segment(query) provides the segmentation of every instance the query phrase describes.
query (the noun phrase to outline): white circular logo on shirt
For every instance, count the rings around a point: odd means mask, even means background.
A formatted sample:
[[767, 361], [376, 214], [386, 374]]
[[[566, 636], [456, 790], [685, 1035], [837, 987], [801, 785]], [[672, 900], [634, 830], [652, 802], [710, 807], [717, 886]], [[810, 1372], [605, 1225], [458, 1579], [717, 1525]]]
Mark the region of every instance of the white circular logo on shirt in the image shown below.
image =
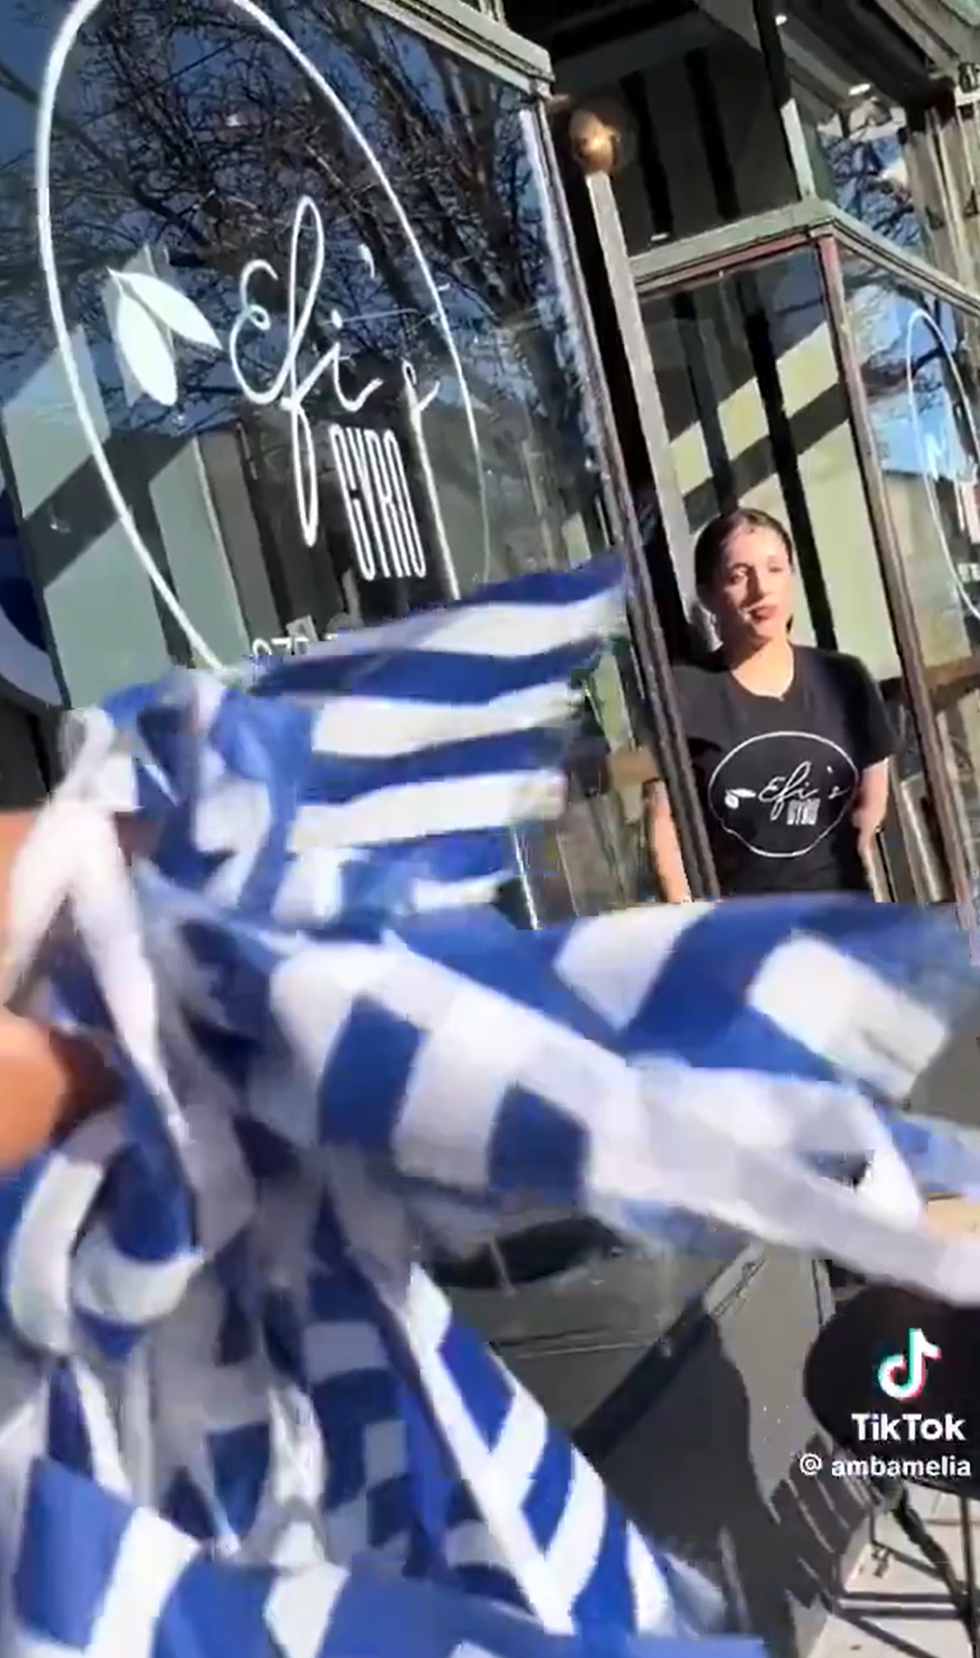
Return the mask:
[[757, 856], [771, 858], [795, 858], [805, 856], [839, 825], [853, 799], [860, 776], [853, 760], [838, 744], [809, 732], [777, 731], [754, 736], [726, 753], [711, 775], [707, 791], [708, 806], [719, 826]]

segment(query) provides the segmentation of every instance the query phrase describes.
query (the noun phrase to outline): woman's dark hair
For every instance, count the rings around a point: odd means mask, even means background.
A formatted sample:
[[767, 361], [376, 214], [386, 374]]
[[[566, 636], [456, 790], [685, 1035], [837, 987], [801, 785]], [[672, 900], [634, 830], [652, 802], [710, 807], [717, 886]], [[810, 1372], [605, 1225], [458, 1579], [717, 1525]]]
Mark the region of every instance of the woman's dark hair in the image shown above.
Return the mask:
[[769, 530], [780, 539], [792, 564], [795, 556], [792, 541], [786, 528], [777, 518], [761, 509], [740, 507], [718, 515], [707, 523], [697, 538], [694, 550], [694, 568], [696, 589], [701, 593], [711, 588], [718, 573], [726, 546], [733, 535], [741, 530]]

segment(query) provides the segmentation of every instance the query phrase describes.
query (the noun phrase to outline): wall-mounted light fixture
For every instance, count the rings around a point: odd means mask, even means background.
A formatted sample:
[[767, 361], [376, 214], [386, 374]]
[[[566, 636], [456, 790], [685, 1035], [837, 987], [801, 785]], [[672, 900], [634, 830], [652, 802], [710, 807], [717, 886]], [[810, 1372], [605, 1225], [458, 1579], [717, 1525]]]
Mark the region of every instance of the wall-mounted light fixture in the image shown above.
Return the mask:
[[612, 96], [601, 96], [590, 101], [589, 105], [572, 108], [568, 119], [567, 140], [572, 154], [585, 174], [603, 173], [611, 177], [622, 171], [634, 158], [636, 151], [635, 123], [623, 100]]

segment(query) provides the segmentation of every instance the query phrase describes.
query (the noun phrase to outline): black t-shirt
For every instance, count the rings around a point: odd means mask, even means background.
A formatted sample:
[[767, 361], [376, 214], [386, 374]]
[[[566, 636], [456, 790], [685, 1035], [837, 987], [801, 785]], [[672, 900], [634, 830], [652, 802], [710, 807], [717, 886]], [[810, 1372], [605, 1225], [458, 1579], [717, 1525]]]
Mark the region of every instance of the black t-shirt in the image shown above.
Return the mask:
[[793, 683], [782, 697], [757, 696], [745, 690], [716, 657], [702, 667], [678, 666], [675, 671], [682, 723], [690, 750], [722, 891], [726, 894], [868, 889], [850, 816], [863, 770], [891, 756], [892, 738], [882, 698], [865, 667], [854, 657], [803, 647], [795, 647]]

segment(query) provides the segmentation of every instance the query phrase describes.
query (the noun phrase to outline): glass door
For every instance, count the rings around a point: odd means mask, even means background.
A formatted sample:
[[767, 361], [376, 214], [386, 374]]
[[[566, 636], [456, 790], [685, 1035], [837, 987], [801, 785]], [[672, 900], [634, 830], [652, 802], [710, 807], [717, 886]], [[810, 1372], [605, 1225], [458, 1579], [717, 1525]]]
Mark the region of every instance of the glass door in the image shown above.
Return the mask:
[[[788, 526], [796, 549], [799, 575], [794, 638], [855, 656], [865, 665], [885, 696], [896, 732], [895, 796], [875, 865], [878, 896], [929, 901], [952, 895], [926, 773], [899, 638], [886, 587], [850, 402], [839, 369], [839, 353], [817, 250], [805, 243], [765, 259], [666, 283], [637, 283], [638, 300], [670, 438], [670, 450], [693, 538], [714, 513], [736, 505], [761, 507]], [[689, 554], [674, 571], [688, 609], [697, 608]]]
[[[962, 686], [963, 637], [943, 651], [922, 638], [921, 603], [910, 582], [911, 547], [894, 526], [886, 462], [860, 372], [861, 342], [851, 339], [850, 301], [831, 258], [842, 236], [832, 210], [801, 210], [774, 224], [771, 216], [701, 238], [671, 256], [629, 255], [609, 178], [592, 176], [587, 183], [611, 309], [620, 331], [620, 407], [626, 429], [641, 437], [629, 445], [635, 488], [653, 501], [648, 557], [658, 605], [682, 617], [696, 609], [692, 553], [696, 533], [713, 514], [737, 503], [765, 508], [787, 525], [797, 549], [799, 576], [794, 635], [798, 640], [859, 657], [878, 684], [891, 711], [896, 747], [893, 796], [874, 885], [882, 897], [929, 902], [967, 899], [977, 885], [978, 857], [968, 851], [980, 813], [972, 778], [972, 729], [966, 708], [948, 716], [937, 699]], [[861, 333], [867, 360], [880, 351], [879, 335]], [[687, 629], [674, 629], [674, 654], [683, 653]], [[881, 300], [868, 329], [887, 327]]]
[[972, 893], [980, 888], [980, 462], [978, 364], [979, 316], [843, 246], [832, 250], [833, 272], [847, 313], [847, 345], [859, 379], [891, 532], [909, 597], [931, 719], [936, 729]]

